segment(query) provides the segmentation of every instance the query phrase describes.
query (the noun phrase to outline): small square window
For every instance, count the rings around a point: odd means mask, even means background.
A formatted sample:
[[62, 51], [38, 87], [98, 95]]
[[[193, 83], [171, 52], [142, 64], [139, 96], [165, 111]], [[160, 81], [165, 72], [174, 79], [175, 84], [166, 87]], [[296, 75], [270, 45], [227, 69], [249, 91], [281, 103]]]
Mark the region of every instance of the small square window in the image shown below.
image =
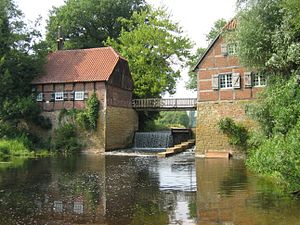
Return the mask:
[[257, 87], [261, 86], [265, 86], [266, 84], [266, 77], [264, 75], [258, 74], [254, 74], [253, 83], [254, 86], [259, 86]]
[[62, 201], [54, 201], [53, 208], [54, 211], [57, 212], [63, 212], [63, 205]]
[[220, 74], [219, 76], [220, 84], [220, 88], [232, 88], [232, 74]]
[[75, 94], [75, 100], [84, 100], [84, 92], [82, 91], [76, 91]]
[[64, 97], [64, 93], [62, 92], [55, 92], [55, 101], [63, 101]]
[[43, 101], [43, 93], [38, 93], [37, 98], [36, 96], [36, 101], [40, 102]]
[[74, 202], [74, 208], [73, 209], [75, 213], [79, 214], [83, 214], [84, 207], [83, 206], [83, 202]]
[[228, 56], [229, 55], [236, 55], [237, 51], [237, 44], [235, 43], [231, 43], [227, 45]]

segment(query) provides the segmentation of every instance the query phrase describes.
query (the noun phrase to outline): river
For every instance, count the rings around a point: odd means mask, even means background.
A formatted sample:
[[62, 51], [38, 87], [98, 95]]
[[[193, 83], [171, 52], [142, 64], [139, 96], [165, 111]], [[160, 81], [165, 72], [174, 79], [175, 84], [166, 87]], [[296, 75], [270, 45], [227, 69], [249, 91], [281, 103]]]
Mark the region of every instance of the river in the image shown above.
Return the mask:
[[193, 152], [189, 151], [166, 159], [159, 159], [150, 155], [139, 156], [130, 154], [90, 155], [82, 155], [64, 158], [55, 158], [33, 159], [21, 163], [16, 167], [0, 167], [0, 224], [7, 225], [26, 224], [56, 224], [140, 225], [183, 225], [208, 224], [212, 225], [255, 224], [261, 225], [274, 224], [295, 225], [300, 223], [300, 200], [281, 195], [274, 184], [247, 171], [242, 160], [199, 159], [195, 159]]

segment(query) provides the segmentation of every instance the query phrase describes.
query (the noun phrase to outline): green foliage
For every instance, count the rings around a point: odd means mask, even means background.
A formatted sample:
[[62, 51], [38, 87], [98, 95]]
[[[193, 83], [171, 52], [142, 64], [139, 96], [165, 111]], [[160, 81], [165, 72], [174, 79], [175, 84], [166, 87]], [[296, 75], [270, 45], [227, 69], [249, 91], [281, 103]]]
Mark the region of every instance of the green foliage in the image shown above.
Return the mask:
[[220, 120], [218, 124], [220, 130], [229, 137], [229, 142], [232, 146], [233, 145], [240, 147], [244, 150], [246, 150], [247, 146], [247, 141], [249, 137], [248, 131], [247, 130], [243, 125], [235, 122], [234, 121], [232, 118], [228, 118], [228, 117]]
[[257, 148], [252, 149], [249, 153], [249, 156], [247, 160], [247, 164], [252, 170], [265, 175], [269, 175], [274, 177], [278, 179], [286, 190], [290, 192], [300, 190], [300, 150], [299, 152], [300, 144], [300, 138], [299, 134], [300, 130], [300, 123], [297, 122], [296, 126], [289, 131], [286, 136], [278, 135], [271, 138], [267, 139]]
[[65, 41], [65, 49], [71, 49], [86, 48], [99, 47], [103, 46], [103, 43], [108, 37], [117, 38], [121, 30], [121, 25], [118, 18], [130, 18], [130, 17], [134, 11], [138, 11], [145, 6], [145, 0], [120, 0], [116, 1], [106, 0], [67, 0], [64, 5], [58, 7], [54, 7], [50, 13], [49, 19], [47, 23], [47, 27], [46, 40], [53, 50], [56, 49], [56, 42], [58, 34], [58, 27], [61, 26]]
[[217, 37], [222, 30], [222, 29], [227, 23], [227, 21], [223, 18], [222, 18], [215, 21], [213, 26], [209, 32], [210, 33], [206, 34], [206, 41], [210, 43]]
[[135, 86], [134, 93], [135, 97], [141, 98], [158, 97], [167, 92], [172, 94], [175, 90], [176, 81], [180, 76], [180, 68], [185, 65], [186, 61], [190, 54], [191, 43], [189, 39], [183, 36], [182, 30], [177, 23], [172, 22], [169, 15], [165, 13], [165, 9], [153, 9], [149, 8], [140, 12], [134, 12], [130, 19], [122, 19], [121, 21], [123, 28], [119, 37], [114, 39], [109, 37], [105, 45], [110, 45], [118, 51], [123, 56], [128, 60]]
[[251, 138], [252, 146], [247, 161], [247, 165], [253, 170], [266, 175], [270, 175], [279, 179], [285, 186], [288, 191], [300, 190], [300, 179], [299, 175], [300, 161], [299, 141], [300, 95], [298, 80], [295, 76], [299, 74], [300, 68], [300, 24], [299, 20], [300, 10], [300, 2], [296, 0], [244, 0], [239, 2], [241, 6], [238, 18], [239, 24], [236, 35], [239, 45], [239, 49], [238, 54], [242, 63], [250, 68], [254, 68], [268, 73], [269, 77], [268, 87], [262, 92], [256, 104], [249, 108], [248, 112], [261, 126], [261, 134], [257, 133], [255, 135], [258, 139]]
[[68, 154], [73, 153], [77, 151], [81, 148], [81, 146], [77, 139], [78, 139], [78, 137], [75, 125], [70, 123], [63, 123], [65, 124], [61, 124], [59, 128], [55, 129], [53, 137], [53, 142], [52, 146], [53, 150], [57, 151], [64, 154]]
[[32, 94], [32, 88], [30, 83], [36, 75], [41, 73], [44, 60], [45, 53], [40, 46], [37, 45], [38, 40], [41, 36], [39, 32], [25, 24], [22, 13], [11, 0], [2, 0], [0, 3], [0, 138], [12, 138], [30, 137], [29, 132], [24, 125], [27, 121], [41, 123], [43, 127], [49, 127], [49, 121], [48, 121], [40, 116], [40, 110], [36, 103]]
[[170, 111], [163, 111], [158, 114], [156, 118], [146, 121], [143, 131], [155, 131], [168, 130], [175, 127], [178, 128], [185, 128], [189, 127], [189, 118], [186, 112], [182, 111], [174, 111], [176, 112]]
[[161, 124], [161, 125], [169, 128], [174, 127], [178, 127], [187, 128], [189, 125], [189, 118], [186, 112], [184, 111], [163, 111], [164, 112], [160, 112], [159, 117], [155, 122], [157, 123], [155, 124]]
[[157, 203], [149, 202], [145, 203], [137, 204], [135, 207], [132, 220], [130, 224], [131, 225], [138, 225], [142, 224], [147, 225], [161, 225], [168, 224], [169, 220], [167, 212], [163, 211], [159, 206]]
[[52, 140], [52, 148], [55, 150], [65, 154], [69, 154], [78, 151], [82, 146], [78, 141], [78, 125], [88, 130], [95, 130], [97, 127], [97, 123], [99, 112], [99, 108], [100, 104], [97, 98], [96, 93], [93, 93], [87, 101], [85, 110], [79, 110], [75, 109], [69, 110], [64, 109], [60, 111], [59, 118], [59, 126], [54, 132], [54, 136]]
[[28, 148], [24, 143], [24, 136], [23, 138], [13, 139], [0, 139], [0, 159], [1, 161], [5, 160], [5, 161], [10, 159], [13, 157], [30, 157], [34, 156], [34, 153], [28, 149]]
[[266, 175], [270, 175], [279, 179], [284, 186], [289, 191], [294, 191], [300, 189], [299, 175], [300, 161], [299, 141], [300, 139], [299, 133], [300, 129], [300, 92], [299, 85], [296, 81], [296, 77], [294, 75], [289, 79], [278, 78], [273, 80], [272, 85], [267, 87], [263, 93], [261, 94], [258, 102], [249, 108], [249, 114], [260, 123], [263, 134], [256, 134], [257, 139], [250, 151], [247, 161], [247, 165], [253, 170]]
[[299, 1], [291, 0], [266, 0], [256, 1], [250, 0], [240, 11], [238, 16], [239, 24], [236, 34], [236, 38], [239, 44], [238, 54], [241, 62], [248, 67], [260, 70], [266, 70], [272, 74], [280, 74], [289, 77], [292, 71], [297, 70], [300, 64], [299, 58], [300, 54], [299, 40], [300, 36], [299, 27], [299, 21], [300, 5]]
[[297, 122], [300, 117], [300, 90], [295, 77], [290, 78], [292, 79], [287, 80], [279, 78], [273, 80], [272, 85], [268, 86], [265, 90], [260, 96], [259, 101], [249, 109], [249, 114], [256, 120], [261, 124], [262, 129], [267, 137], [272, 137], [278, 135], [286, 135], [297, 123]]
[[86, 109], [83, 111], [78, 113], [77, 116], [77, 121], [84, 127], [89, 130], [95, 130], [97, 127], [97, 123], [98, 119], [100, 102], [99, 101], [97, 98], [96, 93], [93, 93], [89, 98], [87, 101]]

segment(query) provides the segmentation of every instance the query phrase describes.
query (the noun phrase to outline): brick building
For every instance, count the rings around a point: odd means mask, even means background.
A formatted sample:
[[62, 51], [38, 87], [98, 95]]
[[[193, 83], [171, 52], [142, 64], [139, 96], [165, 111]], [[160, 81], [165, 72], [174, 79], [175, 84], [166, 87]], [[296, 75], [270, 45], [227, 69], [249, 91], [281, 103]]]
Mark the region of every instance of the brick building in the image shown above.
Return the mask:
[[227, 137], [220, 133], [219, 129], [217, 124], [221, 118], [230, 117], [247, 125], [251, 126], [254, 122], [249, 120], [245, 114], [245, 105], [254, 99], [257, 93], [266, 83], [265, 77], [262, 75], [253, 71], [250, 71], [240, 65], [236, 53], [237, 46], [235, 42], [225, 38], [225, 35], [235, 29], [236, 25], [236, 20], [231, 20], [209, 46], [198, 62], [194, 69], [197, 73], [197, 122], [197, 128], [196, 155], [202, 156], [210, 152], [227, 152], [233, 154], [237, 150], [228, 144]]
[[88, 141], [87, 145], [95, 147], [97, 151], [101, 151], [126, 147], [131, 143], [134, 133], [137, 128], [137, 116], [135, 112], [132, 108], [132, 99], [133, 81], [130, 74], [127, 60], [118, 54], [115, 50], [110, 47], [99, 48], [72, 50], [60, 50], [49, 54], [45, 68], [45, 73], [35, 79], [32, 83], [37, 93], [37, 101], [43, 110], [45, 115], [51, 118], [55, 126], [57, 120], [59, 111], [63, 109], [83, 109], [89, 96], [95, 92], [100, 102], [100, 106], [97, 136], [91, 138], [94, 140]]

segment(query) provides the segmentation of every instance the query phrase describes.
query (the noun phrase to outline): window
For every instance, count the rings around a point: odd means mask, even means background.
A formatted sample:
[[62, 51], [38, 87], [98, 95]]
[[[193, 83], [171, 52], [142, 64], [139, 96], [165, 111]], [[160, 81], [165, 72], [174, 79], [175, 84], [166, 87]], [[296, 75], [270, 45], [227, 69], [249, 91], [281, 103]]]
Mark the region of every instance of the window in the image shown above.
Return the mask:
[[63, 212], [63, 205], [62, 201], [54, 201], [53, 208], [54, 212]]
[[220, 88], [232, 88], [232, 74], [220, 74], [219, 77], [220, 84]]
[[76, 91], [75, 94], [75, 100], [84, 100], [84, 92], [82, 91]]
[[236, 55], [237, 51], [237, 44], [235, 43], [231, 43], [227, 45], [227, 49], [228, 55]]
[[253, 83], [254, 86], [265, 86], [266, 84], [266, 77], [264, 75], [258, 74], [254, 74]]
[[43, 101], [43, 93], [38, 93], [37, 98], [36, 96], [36, 101], [40, 102]]
[[55, 92], [55, 101], [63, 101], [64, 97], [64, 93], [62, 92]]

